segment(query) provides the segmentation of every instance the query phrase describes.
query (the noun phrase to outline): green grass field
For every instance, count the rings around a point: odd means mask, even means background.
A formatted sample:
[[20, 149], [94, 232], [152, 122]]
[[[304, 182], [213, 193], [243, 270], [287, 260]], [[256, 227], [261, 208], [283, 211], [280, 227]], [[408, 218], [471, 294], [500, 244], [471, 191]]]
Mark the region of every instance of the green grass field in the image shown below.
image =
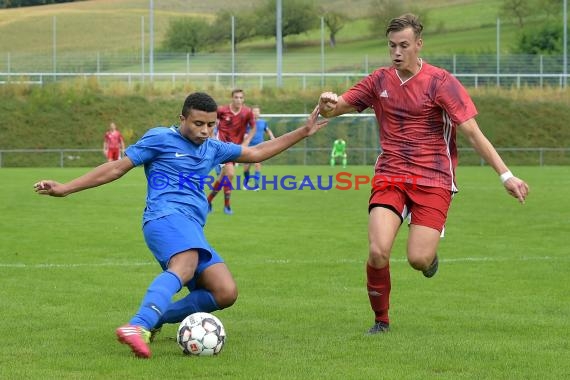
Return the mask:
[[[67, 181], [88, 169], [0, 169], [0, 296], [3, 308], [0, 353], [0, 379], [137, 379], [154, 378], [309, 379], [560, 379], [569, 377], [570, 312], [568, 239], [569, 211], [567, 196], [570, 182], [570, 167], [512, 167], [514, 173], [528, 180], [532, 193], [523, 207], [507, 195], [490, 168], [466, 167], [458, 169], [460, 190], [451, 207], [445, 238], [440, 244], [440, 272], [430, 281], [411, 269], [405, 261], [406, 228], [402, 229], [392, 255], [392, 331], [384, 336], [364, 336], [373, 321], [365, 289], [364, 264], [367, 253], [367, 189], [354, 190], [234, 192], [233, 200], [234, 216], [222, 214], [222, 199], [217, 199], [206, 229], [210, 242], [224, 256], [237, 281], [241, 293], [235, 306], [216, 313], [225, 326], [229, 337], [221, 355], [211, 358], [186, 358], [171, 339], [177, 326], [166, 326], [158, 340], [152, 344], [154, 357], [147, 361], [132, 358], [128, 348], [115, 342], [114, 329], [130, 319], [158, 268], [143, 241], [140, 224], [145, 195], [145, 180], [139, 168], [115, 183], [60, 199], [37, 196], [32, 190], [33, 182], [46, 178]], [[322, 166], [265, 166], [264, 175], [329, 176], [340, 170]], [[370, 167], [348, 167], [352, 174], [370, 174]]]

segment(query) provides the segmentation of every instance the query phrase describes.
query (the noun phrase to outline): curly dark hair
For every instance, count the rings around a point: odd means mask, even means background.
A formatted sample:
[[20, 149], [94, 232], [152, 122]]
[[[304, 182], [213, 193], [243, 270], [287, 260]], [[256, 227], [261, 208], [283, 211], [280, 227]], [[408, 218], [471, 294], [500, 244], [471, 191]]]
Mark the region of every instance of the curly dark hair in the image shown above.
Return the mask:
[[188, 95], [184, 102], [181, 114], [185, 117], [187, 117], [192, 109], [208, 112], [216, 112], [218, 107], [214, 99], [209, 95], [205, 93], [201, 92], [196, 92]]
[[390, 21], [387, 27], [386, 32], [386, 36], [392, 32], [398, 32], [403, 30], [407, 28], [411, 28], [414, 32], [416, 39], [421, 38], [423, 29], [423, 26], [419, 19], [419, 17], [413, 14], [409, 13], [395, 18]]

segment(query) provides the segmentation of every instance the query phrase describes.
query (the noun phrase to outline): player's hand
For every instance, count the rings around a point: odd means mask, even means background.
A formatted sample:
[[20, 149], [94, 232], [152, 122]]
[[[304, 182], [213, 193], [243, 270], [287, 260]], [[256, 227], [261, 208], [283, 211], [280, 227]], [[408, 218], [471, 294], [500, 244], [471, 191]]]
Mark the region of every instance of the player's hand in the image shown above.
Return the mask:
[[318, 106], [320, 114], [326, 117], [329, 113], [333, 111], [336, 107], [338, 99], [338, 95], [334, 93], [330, 92], [323, 92], [320, 97]]
[[57, 197], [62, 197], [66, 195], [63, 185], [55, 181], [49, 180], [43, 180], [34, 184], [34, 191], [41, 195], [47, 195]]
[[305, 127], [307, 132], [307, 136], [311, 136], [312, 135], [322, 128], [328, 124], [328, 120], [325, 119], [323, 120], [318, 121], [319, 113], [319, 106], [317, 105], [306, 121]]
[[528, 195], [529, 191], [529, 187], [527, 183], [520, 179], [516, 177], [512, 177], [505, 181], [504, 186], [507, 192], [512, 196], [518, 199], [520, 203], [524, 204], [525, 200]]

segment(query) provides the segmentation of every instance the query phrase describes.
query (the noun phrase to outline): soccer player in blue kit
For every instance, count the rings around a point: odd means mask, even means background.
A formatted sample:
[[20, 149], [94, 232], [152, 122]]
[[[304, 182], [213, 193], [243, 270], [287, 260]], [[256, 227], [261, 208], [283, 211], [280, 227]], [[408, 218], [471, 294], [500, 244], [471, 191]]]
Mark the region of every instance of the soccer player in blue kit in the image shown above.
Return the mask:
[[[255, 117], [256, 123], [256, 129], [254, 135], [251, 139], [249, 146], [251, 147], [257, 145], [261, 143], [265, 140], [265, 134], [269, 135], [269, 139], [274, 139], [275, 137], [268, 124], [266, 120], [260, 118], [260, 107], [256, 105], [252, 107], [252, 111]], [[253, 187], [248, 187], [250, 177], [250, 168], [251, 164], [244, 164], [244, 189], [247, 190], [251, 189], [255, 190], [259, 190], [259, 183], [261, 176], [261, 166], [263, 165], [259, 162], [254, 164], [255, 172], [253, 177], [255, 182]], [[248, 133], [250, 132], [248, 129]]]
[[[217, 119], [217, 103], [207, 94], [199, 92], [188, 95], [183, 106], [179, 126], [152, 128], [135, 144], [127, 148], [122, 159], [102, 164], [83, 175], [66, 183], [61, 183], [51, 180], [41, 180], [33, 185], [38, 194], [60, 197], [108, 183], [118, 179], [136, 166], [144, 165], [147, 182], [147, 198], [143, 218], [143, 232], [146, 243], [163, 270], [150, 284], [139, 309], [129, 322], [115, 330], [119, 342], [129, 345], [136, 357], [151, 358], [150, 348], [151, 330], [159, 328], [165, 323], [177, 323], [193, 312], [210, 312], [231, 306], [237, 300], [237, 286], [228, 268], [222, 259], [206, 240], [203, 230], [208, 212], [208, 204], [204, 189], [204, 180], [214, 166], [229, 161], [248, 163], [260, 162], [276, 155], [316, 132], [327, 124], [326, 120], [317, 121], [318, 107], [314, 110], [304, 125], [289, 133], [254, 147], [244, 147], [236, 144], [223, 142], [210, 138]], [[185, 286], [191, 293], [173, 303], [172, 297]]]

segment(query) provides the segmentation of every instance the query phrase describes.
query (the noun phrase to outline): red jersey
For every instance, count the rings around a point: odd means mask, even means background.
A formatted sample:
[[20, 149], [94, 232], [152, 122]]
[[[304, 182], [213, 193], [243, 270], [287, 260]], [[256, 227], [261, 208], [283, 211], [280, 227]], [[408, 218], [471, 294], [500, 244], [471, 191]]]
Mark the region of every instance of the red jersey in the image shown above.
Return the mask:
[[342, 95], [343, 99], [361, 112], [369, 107], [373, 107], [379, 126], [380, 144], [382, 151], [375, 164], [375, 174], [381, 176], [402, 176], [409, 182], [432, 187], [441, 187], [457, 192], [455, 181], [455, 168], [457, 164], [456, 126], [477, 115], [477, 110], [466, 90], [457, 79], [445, 70], [428, 64], [424, 62], [418, 73], [406, 81], [402, 81], [393, 67], [379, 68], [358, 83]]
[[217, 111], [218, 125], [218, 137], [220, 141], [229, 142], [240, 144], [243, 142], [247, 129], [248, 124], [251, 127], [255, 126], [255, 117], [250, 107], [242, 106], [239, 112], [237, 113], [232, 112], [230, 105], [225, 105], [223, 106], [219, 106]]
[[120, 132], [116, 130], [114, 131], [107, 131], [105, 134], [105, 140], [108, 149], [119, 149], [121, 146], [122, 141], [123, 143], [123, 138]]

